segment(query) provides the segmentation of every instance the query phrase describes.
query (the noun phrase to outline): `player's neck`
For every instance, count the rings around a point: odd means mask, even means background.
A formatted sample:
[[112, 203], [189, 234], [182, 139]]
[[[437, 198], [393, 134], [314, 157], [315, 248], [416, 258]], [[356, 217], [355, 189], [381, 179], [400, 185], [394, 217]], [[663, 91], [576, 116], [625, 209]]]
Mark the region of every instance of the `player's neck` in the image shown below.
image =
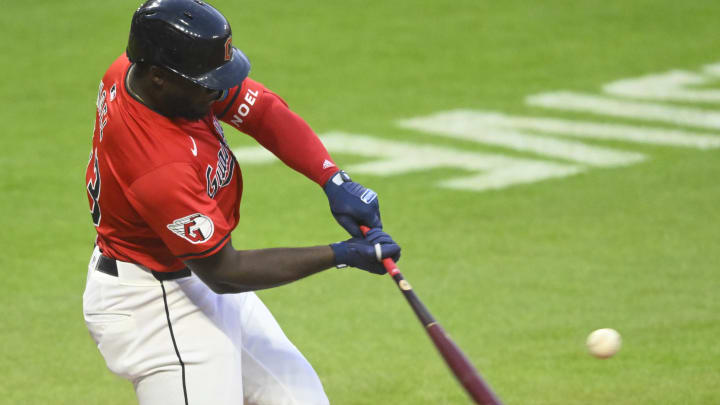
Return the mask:
[[126, 88], [131, 96], [141, 103], [149, 108], [158, 111], [157, 105], [154, 101], [151, 92], [146, 91], [147, 87], [145, 81], [137, 73], [134, 64], [130, 66], [126, 80]]

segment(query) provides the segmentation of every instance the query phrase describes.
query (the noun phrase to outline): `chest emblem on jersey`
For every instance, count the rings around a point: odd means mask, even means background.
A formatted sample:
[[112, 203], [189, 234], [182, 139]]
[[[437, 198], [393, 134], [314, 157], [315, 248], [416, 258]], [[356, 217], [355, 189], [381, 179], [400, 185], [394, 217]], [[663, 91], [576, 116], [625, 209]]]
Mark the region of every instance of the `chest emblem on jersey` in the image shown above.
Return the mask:
[[210, 198], [214, 198], [218, 191], [222, 188], [230, 184], [234, 171], [235, 161], [230, 150], [224, 142], [221, 142], [221, 146], [217, 153], [218, 159], [216, 167], [214, 169], [211, 165], [207, 165], [206, 171], [207, 193]]
[[194, 244], [199, 244], [208, 241], [212, 236], [214, 232], [214, 225], [211, 219], [208, 217], [199, 213], [195, 213], [182, 218], [176, 219], [172, 223], [167, 225], [167, 228], [177, 235], [185, 239]]

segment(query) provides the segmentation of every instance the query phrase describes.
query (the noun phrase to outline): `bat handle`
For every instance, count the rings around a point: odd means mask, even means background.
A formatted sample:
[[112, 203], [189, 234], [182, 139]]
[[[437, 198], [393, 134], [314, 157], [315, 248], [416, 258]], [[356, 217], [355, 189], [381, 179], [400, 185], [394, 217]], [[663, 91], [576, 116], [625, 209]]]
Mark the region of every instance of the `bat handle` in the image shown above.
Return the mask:
[[[382, 261], [383, 264], [388, 273], [393, 277], [398, 274], [399, 274], [399, 270], [396, 264], [392, 258], [384, 258]], [[364, 225], [359, 225], [363, 235], [366, 235], [370, 228]]]

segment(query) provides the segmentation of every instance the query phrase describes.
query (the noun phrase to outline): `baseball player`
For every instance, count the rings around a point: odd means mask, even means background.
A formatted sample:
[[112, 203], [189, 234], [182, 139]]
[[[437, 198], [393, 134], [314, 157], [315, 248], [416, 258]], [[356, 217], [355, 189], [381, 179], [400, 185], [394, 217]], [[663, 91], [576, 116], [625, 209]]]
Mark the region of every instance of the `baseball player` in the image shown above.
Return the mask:
[[[386, 272], [379, 260], [389, 256], [398, 261], [401, 249], [382, 228], [376, 195], [339, 170], [311, 128], [277, 95], [248, 76], [250, 65], [244, 54], [233, 46], [230, 24], [215, 8], [199, 0], [150, 0], [134, 13], [126, 52], [114, 61], [100, 81], [92, 149], [86, 173], [87, 196], [97, 237], [89, 265], [83, 304], [85, 322], [109, 369], [132, 382], [140, 404], [325, 404], [329, 403], [317, 374], [286, 336], [253, 290], [277, 287], [332, 267], [350, 266], [379, 274]], [[251, 136], [290, 167], [317, 183], [325, 190], [333, 216], [353, 236], [346, 241], [323, 246], [248, 250], [235, 250], [230, 234], [238, 224], [242, 185], [241, 168], [229, 148], [218, 119]], [[363, 237], [359, 224], [373, 228]]]

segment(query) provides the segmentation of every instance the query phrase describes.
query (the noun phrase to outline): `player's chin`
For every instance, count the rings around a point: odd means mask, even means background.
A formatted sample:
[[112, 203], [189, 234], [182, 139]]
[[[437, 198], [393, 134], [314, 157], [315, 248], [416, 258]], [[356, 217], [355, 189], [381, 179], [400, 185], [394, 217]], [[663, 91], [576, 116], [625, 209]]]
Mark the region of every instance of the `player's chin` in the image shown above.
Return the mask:
[[189, 120], [199, 120], [205, 117], [211, 110], [210, 106], [205, 106], [207, 107], [186, 108], [176, 110], [175, 116], [181, 118]]

